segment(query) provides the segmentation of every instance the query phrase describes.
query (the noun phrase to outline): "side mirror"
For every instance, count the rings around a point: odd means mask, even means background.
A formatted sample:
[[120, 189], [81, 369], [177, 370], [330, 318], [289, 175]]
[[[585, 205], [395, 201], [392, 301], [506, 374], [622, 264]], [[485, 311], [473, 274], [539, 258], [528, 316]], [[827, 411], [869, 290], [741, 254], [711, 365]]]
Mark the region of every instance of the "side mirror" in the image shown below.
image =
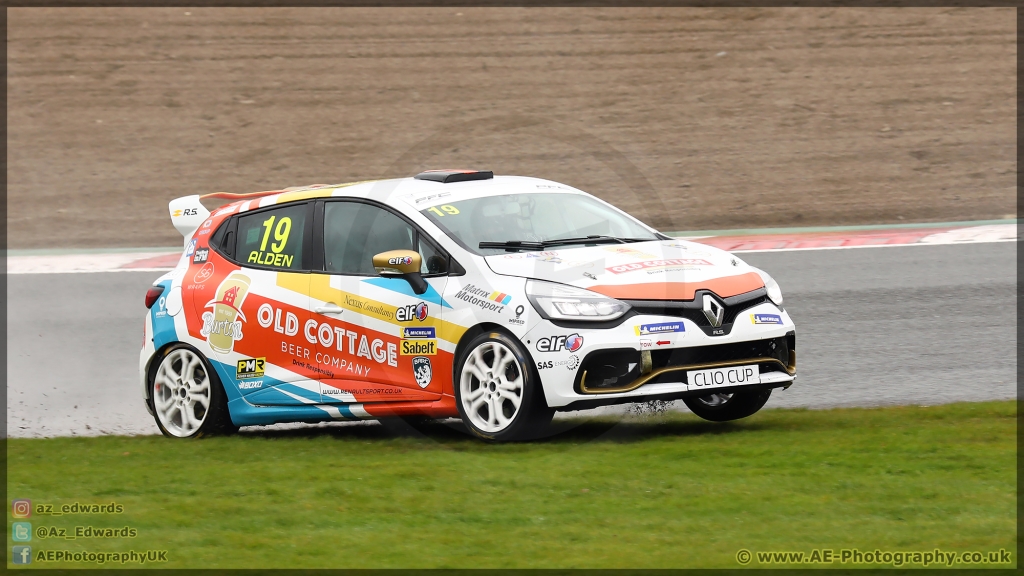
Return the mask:
[[374, 267], [380, 277], [391, 278], [401, 278], [406, 280], [416, 294], [424, 294], [428, 288], [428, 284], [422, 277], [420, 273], [422, 261], [421, 256], [416, 252], [409, 250], [393, 250], [373, 255], [372, 262]]

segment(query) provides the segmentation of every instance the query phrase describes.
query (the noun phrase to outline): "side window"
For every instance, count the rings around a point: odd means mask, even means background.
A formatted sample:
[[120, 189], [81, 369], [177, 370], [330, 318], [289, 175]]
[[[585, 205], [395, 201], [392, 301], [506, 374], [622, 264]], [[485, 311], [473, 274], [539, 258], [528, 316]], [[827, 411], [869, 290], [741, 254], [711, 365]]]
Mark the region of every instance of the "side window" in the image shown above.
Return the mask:
[[247, 264], [266, 266], [283, 269], [299, 270], [303, 268], [302, 258], [303, 240], [305, 236], [306, 219], [309, 209], [305, 203], [276, 209], [264, 211], [238, 217], [236, 247], [233, 254], [237, 261]]
[[445, 255], [426, 242], [420, 241], [418, 251], [421, 256], [422, 261], [421, 266], [421, 274], [431, 274], [446, 273], [448, 270], [448, 261]]
[[386, 251], [402, 249], [419, 251], [423, 260], [421, 273], [442, 273], [447, 271], [447, 258], [428, 244], [419, 242], [417, 231], [403, 219], [392, 213], [377, 206], [356, 202], [336, 202], [326, 202], [324, 210], [324, 262], [326, 271], [339, 274], [372, 276], [376, 274], [372, 262], [373, 255]]

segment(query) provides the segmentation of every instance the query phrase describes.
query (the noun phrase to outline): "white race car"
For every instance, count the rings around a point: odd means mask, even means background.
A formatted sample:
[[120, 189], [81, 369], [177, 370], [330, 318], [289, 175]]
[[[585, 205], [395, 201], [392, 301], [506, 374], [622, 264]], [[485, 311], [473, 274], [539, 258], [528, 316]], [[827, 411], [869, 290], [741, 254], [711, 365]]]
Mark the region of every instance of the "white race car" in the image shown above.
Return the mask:
[[[176, 268], [159, 279], [147, 293], [144, 346], [140, 358], [142, 393], [162, 433], [174, 437], [194, 437], [249, 425], [353, 419], [458, 417], [479, 438], [498, 441], [533, 437], [559, 411], [658, 399], [681, 399], [701, 418], [725, 422], [758, 412], [774, 388], [789, 387], [795, 379], [795, 327], [784, 307], [780, 288], [769, 275], [723, 250], [667, 237], [599, 199], [572, 187], [541, 179], [449, 170], [424, 172], [412, 178], [301, 188], [241, 195], [218, 194], [180, 198], [169, 203], [172, 222], [185, 237], [185, 248]], [[211, 214], [199, 201], [208, 197], [235, 200]]]

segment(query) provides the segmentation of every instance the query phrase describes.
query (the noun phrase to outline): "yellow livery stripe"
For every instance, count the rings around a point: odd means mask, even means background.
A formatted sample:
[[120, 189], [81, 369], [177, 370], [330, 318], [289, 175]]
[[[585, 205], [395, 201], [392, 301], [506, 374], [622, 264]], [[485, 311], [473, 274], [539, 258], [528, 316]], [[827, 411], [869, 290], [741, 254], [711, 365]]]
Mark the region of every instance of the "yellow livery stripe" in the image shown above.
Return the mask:
[[[305, 295], [308, 281], [308, 293], [311, 298], [323, 302], [331, 302], [343, 308], [364, 316], [402, 327], [419, 327], [430, 326], [435, 328], [437, 338], [457, 344], [468, 328], [430, 316], [422, 322], [406, 323], [398, 322], [396, 318], [398, 307], [385, 303], [359, 296], [330, 286], [330, 276], [323, 274], [299, 274], [277, 273], [277, 285], [282, 288]], [[434, 305], [436, 310], [440, 305]]]

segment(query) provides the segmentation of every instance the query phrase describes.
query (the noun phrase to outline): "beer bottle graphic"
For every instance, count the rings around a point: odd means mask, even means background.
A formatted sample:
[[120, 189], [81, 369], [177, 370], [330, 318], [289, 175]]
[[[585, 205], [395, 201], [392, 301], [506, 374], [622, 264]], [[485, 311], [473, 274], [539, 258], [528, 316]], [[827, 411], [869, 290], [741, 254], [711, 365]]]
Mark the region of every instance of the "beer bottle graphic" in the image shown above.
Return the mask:
[[209, 314], [209, 330], [207, 336], [207, 340], [213, 350], [219, 353], [228, 353], [232, 351], [235, 339], [242, 339], [241, 322], [236, 321], [239, 317], [245, 322], [245, 317], [241, 310], [242, 305], [250, 287], [250, 279], [239, 272], [233, 272], [218, 287], [215, 294], [215, 299], [206, 304], [206, 308], [213, 307], [213, 313], [204, 313], [204, 321]]

